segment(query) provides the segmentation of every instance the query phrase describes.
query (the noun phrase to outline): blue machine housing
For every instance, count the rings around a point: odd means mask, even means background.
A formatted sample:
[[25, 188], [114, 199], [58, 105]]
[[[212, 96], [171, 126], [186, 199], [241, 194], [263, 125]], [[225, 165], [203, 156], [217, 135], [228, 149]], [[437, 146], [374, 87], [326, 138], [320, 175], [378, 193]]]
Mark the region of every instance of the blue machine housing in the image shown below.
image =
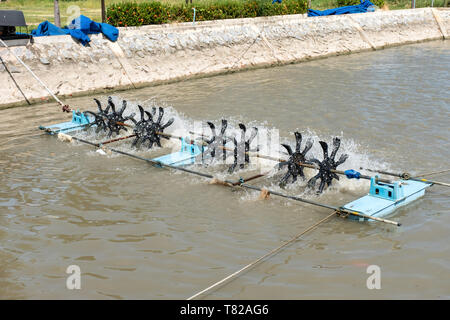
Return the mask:
[[82, 129], [85, 126], [91, 121], [87, 115], [83, 113], [78, 110], [76, 111], [72, 110], [72, 120], [68, 122], [59, 123], [57, 124], [44, 127], [45, 126], [40, 126], [39, 129], [44, 130], [49, 134], [66, 133]]
[[189, 143], [187, 138], [181, 138], [181, 151], [173, 153], [152, 159], [153, 160], [165, 164], [176, 166], [182, 166], [194, 164], [196, 157], [202, 153], [203, 148], [193, 143]]
[[[345, 209], [358, 212], [363, 214], [380, 218], [387, 216], [397, 209], [398, 207], [403, 206], [423, 196], [426, 188], [433, 184], [410, 180], [402, 180], [396, 181], [391, 184], [378, 182], [378, 176], [371, 177], [371, 181], [369, 194], [344, 205], [342, 208]], [[368, 220], [366, 219], [350, 215], [349, 218], [359, 220]]]
[[377, 181], [377, 177], [372, 177], [371, 179], [370, 190], [369, 194], [375, 197], [388, 200], [396, 201], [404, 197], [404, 190], [403, 186], [401, 182], [397, 181], [392, 184], [380, 183]]

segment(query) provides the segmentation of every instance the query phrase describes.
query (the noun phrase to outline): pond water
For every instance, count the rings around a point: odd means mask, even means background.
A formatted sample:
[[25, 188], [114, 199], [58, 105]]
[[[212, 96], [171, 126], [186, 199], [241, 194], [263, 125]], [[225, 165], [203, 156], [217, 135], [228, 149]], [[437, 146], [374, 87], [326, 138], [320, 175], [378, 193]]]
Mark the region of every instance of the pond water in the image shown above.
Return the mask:
[[[275, 197], [262, 201], [256, 192], [208, 184], [207, 179], [183, 173], [155, 168], [144, 162], [118, 155], [100, 155], [94, 148], [78, 143], [67, 144], [39, 131], [37, 127], [69, 120], [53, 103], [0, 111], [0, 298], [103, 299], [184, 299], [227, 276], [286, 241], [329, 214], [330, 210]], [[339, 169], [379, 168], [416, 174], [450, 168], [450, 144], [450, 45], [448, 41], [435, 41], [272, 68], [256, 70], [113, 93], [115, 101], [128, 99], [131, 112], [139, 104], [166, 107], [165, 121], [173, 116], [175, 123], [165, 131], [172, 133], [189, 123], [211, 121], [219, 125], [221, 119], [229, 119], [231, 129], [239, 123], [278, 131], [282, 142], [294, 145], [293, 132], [297, 130], [316, 142], [308, 155], [323, 159], [318, 140], [330, 142], [336, 135], [343, 141], [338, 154], [347, 153], [350, 157]], [[284, 250], [204, 297], [210, 299], [313, 299], [450, 298], [450, 228], [450, 201], [448, 187], [432, 186], [424, 197], [389, 217], [404, 224], [399, 228], [377, 223], [362, 223], [334, 217]], [[306, 192], [304, 180], [289, 186], [283, 192], [338, 206], [368, 193], [368, 182], [342, 178], [319, 196]], [[163, 148], [136, 151], [127, 140], [110, 145], [149, 158], [167, 153], [178, 146], [177, 141], [164, 141]], [[66, 268], [77, 264], [82, 271], [81, 290], [68, 290]], [[369, 290], [366, 286], [368, 265], [378, 265], [381, 270], [381, 290]], [[283, 173], [275, 173], [251, 182], [255, 186], [281, 190], [277, 184]], [[92, 96], [69, 99], [67, 103], [82, 110], [97, 110]], [[223, 166], [195, 167], [192, 168], [226, 178]], [[93, 132], [79, 134], [87, 139], [101, 141]], [[435, 180], [449, 182], [450, 174], [434, 176]], [[247, 168], [232, 177], [249, 176], [252, 170]], [[96, 95], [104, 104], [107, 95]], [[310, 178], [314, 172], [306, 170]]]

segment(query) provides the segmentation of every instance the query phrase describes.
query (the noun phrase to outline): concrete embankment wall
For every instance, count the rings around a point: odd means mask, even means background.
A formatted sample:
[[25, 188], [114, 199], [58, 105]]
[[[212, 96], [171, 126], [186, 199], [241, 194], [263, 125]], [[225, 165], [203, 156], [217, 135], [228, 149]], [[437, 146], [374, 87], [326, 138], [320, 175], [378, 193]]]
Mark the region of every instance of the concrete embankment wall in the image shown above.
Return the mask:
[[[90, 47], [84, 47], [68, 36], [40, 37], [26, 47], [13, 47], [14, 52], [59, 96], [85, 94], [110, 90], [132, 88], [189, 78], [216, 74], [245, 69], [284, 64], [329, 56], [382, 48], [395, 45], [447, 38], [450, 32], [450, 10], [425, 8], [412, 10], [382, 11], [371, 13], [309, 18], [304, 15], [295, 15], [201, 22], [196, 24], [188, 23], [127, 28], [120, 28], [120, 39], [114, 43], [99, 35], [92, 35]], [[27, 98], [32, 101], [40, 101], [48, 98], [48, 94], [5, 48], [0, 48], [0, 54]], [[4, 68], [0, 63], [0, 108], [26, 104], [25, 100]]]

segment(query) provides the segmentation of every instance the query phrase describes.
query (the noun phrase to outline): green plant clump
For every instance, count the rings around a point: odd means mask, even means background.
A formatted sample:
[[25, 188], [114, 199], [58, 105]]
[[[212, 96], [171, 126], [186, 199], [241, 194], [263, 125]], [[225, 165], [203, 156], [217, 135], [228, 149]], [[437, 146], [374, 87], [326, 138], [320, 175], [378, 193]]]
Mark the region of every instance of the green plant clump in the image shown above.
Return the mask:
[[246, 0], [242, 1], [236, 0], [228, 0], [224, 1], [210, 2], [200, 3], [195, 5], [189, 4], [175, 4], [163, 3], [156, 1], [141, 3], [118, 3], [110, 5], [107, 10], [107, 23], [120, 27], [127, 26], [136, 26], [177, 22], [186, 22], [193, 21], [194, 9], [195, 6], [196, 14], [195, 20], [198, 21], [241, 18], [305, 13], [307, 9], [307, 0], [283, 0], [281, 4], [278, 3], [272, 4], [270, 0]]
[[[360, 0], [337, 0], [337, 3], [339, 7], [346, 6], [356, 5], [360, 4]], [[370, 0], [372, 3], [380, 8], [381, 8], [384, 6], [385, 2], [384, 0]]]

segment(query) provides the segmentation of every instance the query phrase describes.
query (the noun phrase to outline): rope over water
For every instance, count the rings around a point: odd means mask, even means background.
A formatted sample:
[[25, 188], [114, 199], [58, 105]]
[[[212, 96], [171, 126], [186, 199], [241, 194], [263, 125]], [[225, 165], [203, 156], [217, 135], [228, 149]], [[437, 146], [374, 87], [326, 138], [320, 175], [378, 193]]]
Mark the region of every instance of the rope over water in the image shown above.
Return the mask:
[[[426, 183], [439, 185], [443, 186], [450, 187], [450, 184], [442, 182], [421, 178], [421, 176], [425, 176], [424, 175], [413, 177], [408, 173], [399, 173], [387, 172], [382, 170], [370, 169], [360, 167], [361, 170], [366, 170], [372, 172], [383, 174], [391, 176], [399, 177], [405, 180], [410, 180], [424, 182]], [[446, 170], [445, 170], [441, 172], [446, 172], [450, 170], [450, 169]], [[439, 172], [434, 172], [436, 173], [432, 173], [430, 174], [441, 173]]]
[[290, 240], [262, 256], [249, 264], [230, 275], [217, 282], [205, 289], [191, 296], [186, 300], [192, 300], [198, 297], [203, 294], [206, 294], [213, 289], [236, 277], [245, 271], [246, 271], [253, 267], [265, 259], [275, 254], [281, 250], [294, 242], [307, 233], [317, 228], [321, 224], [328, 220], [338, 212], [334, 212], [320, 220], [298, 234]]
[[450, 172], [450, 169], [445, 169], [447, 170], [442, 170], [438, 171], [430, 172], [422, 174], [417, 175], [420, 177], [422, 177], [429, 176], [439, 174]]

